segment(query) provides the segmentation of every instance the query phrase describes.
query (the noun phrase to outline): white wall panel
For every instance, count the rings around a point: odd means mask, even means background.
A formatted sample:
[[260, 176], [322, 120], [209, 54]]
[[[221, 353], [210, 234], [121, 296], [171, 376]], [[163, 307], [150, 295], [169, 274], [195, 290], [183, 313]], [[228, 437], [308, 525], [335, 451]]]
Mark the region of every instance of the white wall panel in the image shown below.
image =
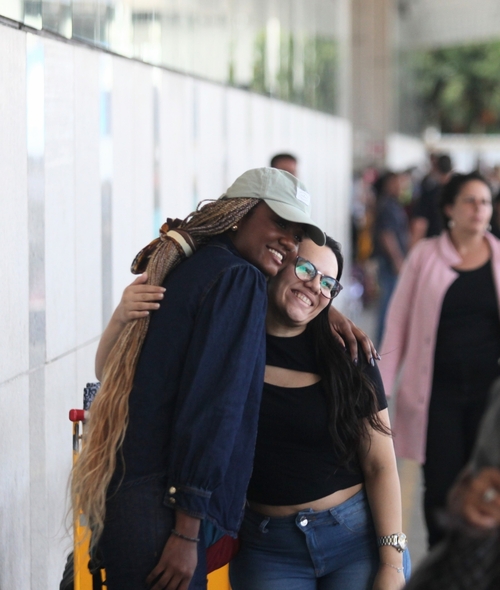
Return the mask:
[[29, 446], [29, 396], [27, 376], [23, 376], [0, 386], [0, 406], [3, 410], [0, 414], [0, 467], [0, 512], [1, 516], [0, 537], [0, 589], [16, 588], [30, 588], [31, 560], [30, 533], [30, 495]]
[[[428, 157], [427, 147], [422, 139], [409, 136], [397, 133], [392, 133], [386, 137], [386, 157], [385, 159], [387, 168], [393, 171], [400, 172], [416, 166], [424, 170], [427, 163]], [[469, 145], [472, 143], [469, 134], [466, 139]], [[493, 161], [493, 166], [498, 160], [498, 152]], [[470, 169], [474, 169], [475, 162], [472, 162]]]
[[74, 48], [74, 68], [78, 75], [74, 77], [75, 91], [74, 118], [75, 128], [74, 142], [75, 228], [75, 253], [76, 337], [77, 345], [81, 345], [100, 334], [102, 328], [101, 324], [102, 308], [101, 294], [102, 288], [101, 253], [102, 241], [99, 154], [99, 54], [84, 48]]
[[47, 559], [47, 590], [58, 587], [66, 556], [71, 548], [71, 540], [67, 528], [72, 524], [66, 518], [69, 505], [68, 500], [68, 480], [72, 463], [72, 425], [68, 418], [68, 412], [74, 405], [74, 393], [77, 389], [76, 378], [76, 355], [73, 353], [47, 365], [45, 372], [46, 397], [45, 406], [45, 416], [39, 418], [45, 420], [46, 451], [45, 490], [44, 499], [47, 519], [46, 538], [36, 531], [32, 531], [32, 535], [36, 536], [41, 544], [45, 542], [48, 548]]
[[[339, 213], [337, 218], [344, 227], [350, 223], [350, 209], [351, 179], [349, 174], [352, 155], [352, 139], [350, 126], [347, 122], [340, 120], [335, 120], [336, 154], [336, 166], [334, 180], [337, 188], [336, 193], [336, 202], [338, 203]], [[345, 231], [345, 242], [347, 247], [349, 231]]]
[[272, 143], [271, 121], [272, 113], [272, 101], [264, 97], [255, 94], [251, 96], [250, 126], [252, 130], [251, 139], [251, 160], [250, 168], [254, 168], [269, 165], [269, 160], [275, 152]]
[[277, 100], [272, 100], [270, 107], [271, 111], [268, 132], [268, 143], [271, 148], [271, 154], [290, 151], [290, 143], [291, 139], [290, 135], [291, 105]]
[[330, 222], [328, 212], [328, 203], [334, 195], [328, 194], [328, 188], [326, 184], [325, 162], [329, 159], [328, 150], [326, 139], [326, 130], [325, 121], [322, 115], [318, 113], [310, 113], [312, 121], [309, 131], [309, 138], [313, 138], [311, 146], [311, 139], [309, 139], [309, 148], [314, 155], [311, 161], [312, 167], [311, 182], [315, 197], [312, 209], [313, 218], [318, 219], [326, 231]]
[[133, 243], [135, 206], [134, 135], [135, 82], [134, 77], [134, 63], [121, 58], [113, 58], [113, 83], [111, 103], [112, 115], [111, 129], [113, 148], [112, 226], [113, 292], [113, 301], [115, 306], [119, 301], [123, 288], [131, 282], [130, 265], [136, 253], [144, 244], [139, 245]]
[[341, 143], [342, 137], [339, 131], [336, 121], [328, 120], [325, 125], [327, 131], [326, 144], [327, 153], [324, 154], [324, 162], [326, 181], [326, 190], [329, 197], [328, 204], [328, 222], [327, 231], [333, 238], [342, 243], [343, 249], [345, 248], [345, 232], [343, 232], [341, 226], [346, 223], [346, 220], [340, 219], [339, 208], [340, 200], [347, 197], [340, 192], [336, 182], [337, 176], [342, 169], [343, 153], [344, 148]]
[[344, 283], [349, 275], [349, 264], [351, 247], [350, 240], [350, 205], [351, 186], [349, 173], [351, 158], [351, 127], [342, 120], [332, 120], [329, 125], [329, 143], [334, 151], [335, 156], [332, 160], [333, 165], [330, 183], [332, 187], [332, 193], [334, 197], [334, 209], [331, 215], [333, 236], [342, 244], [344, 256], [347, 264], [344, 273]]
[[139, 250], [157, 236], [158, 228], [153, 228], [154, 190], [154, 135], [153, 112], [154, 108], [152, 68], [139, 63], [133, 63], [134, 93], [134, 108], [130, 114], [131, 122], [133, 126], [134, 172], [134, 190], [132, 210], [133, 228], [133, 234], [129, 236], [134, 252], [128, 264]]
[[307, 143], [310, 139], [311, 135], [307, 126], [308, 123], [307, 116], [310, 111], [299, 107], [292, 107], [292, 115], [290, 119], [290, 149], [284, 151], [290, 151], [299, 158], [299, 167], [298, 172], [301, 177], [303, 174], [301, 163], [305, 154], [309, 154], [312, 158], [317, 157], [317, 155], [313, 150], [312, 154], [307, 148]]
[[184, 76], [162, 71], [159, 106], [160, 138], [160, 197], [161, 219], [172, 218], [183, 218], [193, 210], [194, 172], [194, 130], [193, 103], [194, 81]]
[[0, 275], [3, 279], [0, 283], [0, 305], [3, 317], [9, 318], [9, 322], [3, 322], [0, 332], [0, 383], [28, 370], [29, 317], [28, 230], [27, 187], [26, 105], [26, 36], [6, 27], [0, 27], [0, 141], [0, 201], [1, 205], [0, 224]]
[[227, 95], [226, 122], [227, 128], [227, 153], [228, 157], [227, 174], [224, 185], [228, 186], [240, 175], [245, 171], [253, 167], [251, 156], [252, 128], [250, 123], [251, 111], [251, 96], [249, 93], [227, 88]]
[[322, 228], [325, 224], [324, 212], [321, 205], [321, 201], [325, 194], [322, 184], [323, 156], [321, 152], [321, 138], [318, 134], [317, 125], [314, 111], [291, 105], [287, 105], [289, 109], [287, 114], [289, 131], [289, 144], [276, 151], [285, 152], [290, 152], [298, 158], [298, 175], [304, 183], [311, 195], [311, 216]]
[[74, 75], [73, 47], [50, 40], [45, 40], [45, 230], [45, 250], [47, 359], [55, 358], [76, 345], [75, 273], [75, 205], [74, 180]]
[[98, 342], [94, 341], [80, 348], [76, 352], [76, 386], [75, 390], [71, 392], [72, 398], [71, 406], [75, 408], [83, 408], [83, 389], [87, 383], [97, 381], [95, 374], [95, 356]]
[[197, 159], [196, 163], [197, 181], [197, 200], [216, 199], [226, 190], [225, 182], [226, 150], [226, 112], [226, 95], [223, 87], [200, 81], [196, 83], [197, 133], [196, 137]]

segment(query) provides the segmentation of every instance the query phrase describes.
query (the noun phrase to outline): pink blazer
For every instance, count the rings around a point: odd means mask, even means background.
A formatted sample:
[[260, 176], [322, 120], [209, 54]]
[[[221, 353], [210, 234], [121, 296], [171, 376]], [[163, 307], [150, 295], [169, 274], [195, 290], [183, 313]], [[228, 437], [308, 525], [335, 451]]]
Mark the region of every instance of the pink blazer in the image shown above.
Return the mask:
[[[386, 327], [381, 348], [382, 359], [379, 365], [386, 392], [389, 397], [396, 388], [395, 413], [393, 428], [395, 449], [398, 456], [415, 460], [422, 464], [425, 460], [427, 417], [432, 384], [435, 345], [442, 304], [445, 294], [458, 275], [451, 267], [458, 265], [461, 259], [445, 230], [440, 236], [420, 241], [411, 251], [404, 265], [390, 303], [386, 320]], [[500, 241], [488, 232], [486, 236], [491, 247], [494, 279], [497, 293], [497, 300], [500, 301]]]

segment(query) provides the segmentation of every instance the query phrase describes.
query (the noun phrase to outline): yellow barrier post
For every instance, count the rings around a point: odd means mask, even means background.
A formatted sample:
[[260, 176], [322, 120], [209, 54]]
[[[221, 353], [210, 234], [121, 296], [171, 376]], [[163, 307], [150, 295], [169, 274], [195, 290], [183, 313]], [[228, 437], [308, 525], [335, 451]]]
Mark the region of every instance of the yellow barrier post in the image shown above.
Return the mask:
[[[74, 525], [74, 590], [92, 590], [92, 576], [88, 568], [89, 556], [89, 546], [90, 536], [85, 521], [84, 516], [81, 514], [75, 518]], [[78, 458], [81, 443], [80, 426], [80, 422], [75, 420], [73, 423], [73, 466]], [[70, 420], [72, 418], [70, 413]]]

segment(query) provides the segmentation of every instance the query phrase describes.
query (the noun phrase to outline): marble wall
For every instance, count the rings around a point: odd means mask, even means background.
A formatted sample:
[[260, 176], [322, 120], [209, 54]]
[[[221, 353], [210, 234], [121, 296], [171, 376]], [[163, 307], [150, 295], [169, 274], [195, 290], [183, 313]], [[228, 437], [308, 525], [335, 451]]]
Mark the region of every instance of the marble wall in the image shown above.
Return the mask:
[[3, 317], [0, 341], [0, 588], [27, 588], [45, 590], [57, 588], [71, 540], [67, 517], [67, 484], [71, 463], [71, 426], [66, 415], [71, 407], [80, 407], [83, 384], [94, 379], [93, 359], [99, 335], [124, 286], [132, 280], [128, 267], [136, 252], [155, 236], [163, 218], [187, 215], [200, 199], [217, 198], [244, 169], [266, 165], [273, 152], [290, 151], [300, 156], [300, 174], [313, 197], [313, 216], [348, 249], [351, 146], [351, 129], [346, 120], [250, 93], [163, 70], [84, 47], [17, 30], [0, 24], [0, 275], [0, 307]]

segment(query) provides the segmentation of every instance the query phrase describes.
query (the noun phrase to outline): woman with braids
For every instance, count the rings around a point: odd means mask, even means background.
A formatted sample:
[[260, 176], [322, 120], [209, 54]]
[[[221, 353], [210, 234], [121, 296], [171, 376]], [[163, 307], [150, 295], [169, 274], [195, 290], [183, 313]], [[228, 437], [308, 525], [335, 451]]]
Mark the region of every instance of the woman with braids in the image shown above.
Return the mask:
[[[339, 293], [343, 261], [339, 245], [327, 237], [327, 245], [321, 248], [306, 238], [299, 246], [299, 256], [268, 282], [266, 368], [253, 471], [247, 494], [248, 505], [240, 534], [241, 549], [231, 563], [231, 582], [233, 590], [308, 590], [340, 588], [344, 590], [395, 590], [401, 588], [410, 573], [408, 552], [403, 553], [406, 538], [401, 533], [401, 507], [399, 485], [385, 397], [378, 370], [368, 362], [357, 368], [332, 333], [328, 316], [332, 299]], [[149, 292], [134, 285], [135, 298], [124, 295], [118, 309], [125, 317], [140, 310], [138, 294]]]
[[[72, 475], [73, 508], [84, 511], [92, 531], [92, 542], [99, 547], [107, 573], [108, 590], [139, 590], [145, 588], [179, 590], [206, 588], [204, 535], [200, 533], [200, 520], [212, 522], [220, 532], [237, 535], [252, 464], [265, 360], [266, 277], [275, 275], [281, 267], [296, 256], [299, 242], [306, 233], [319, 244], [324, 244], [324, 233], [309, 218], [309, 195], [298, 180], [286, 172], [265, 168], [246, 171], [220, 199], [201, 208], [173, 228], [165, 228], [161, 237], [139, 254], [134, 264], [137, 271], [147, 270], [150, 283], [166, 288], [163, 304], [153, 315], [127, 325], [119, 337], [105, 367], [102, 386], [92, 406], [84, 448]], [[195, 250], [195, 254], [179, 265], [181, 260]]]

